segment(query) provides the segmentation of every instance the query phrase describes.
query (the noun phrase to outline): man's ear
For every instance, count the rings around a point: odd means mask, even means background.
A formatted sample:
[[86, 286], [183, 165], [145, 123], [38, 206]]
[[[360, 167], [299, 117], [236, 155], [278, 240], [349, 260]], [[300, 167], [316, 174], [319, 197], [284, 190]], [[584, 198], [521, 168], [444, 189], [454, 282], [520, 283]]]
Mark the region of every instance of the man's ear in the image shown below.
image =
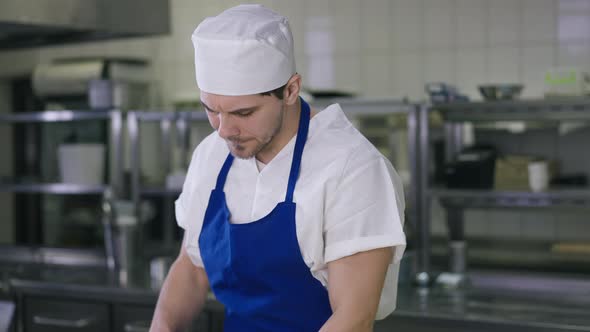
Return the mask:
[[289, 80], [286, 85], [284, 90], [283, 97], [284, 103], [288, 105], [292, 105], [296, 103], [298, 99], [301, 86], [301, 76], [296, 73]]

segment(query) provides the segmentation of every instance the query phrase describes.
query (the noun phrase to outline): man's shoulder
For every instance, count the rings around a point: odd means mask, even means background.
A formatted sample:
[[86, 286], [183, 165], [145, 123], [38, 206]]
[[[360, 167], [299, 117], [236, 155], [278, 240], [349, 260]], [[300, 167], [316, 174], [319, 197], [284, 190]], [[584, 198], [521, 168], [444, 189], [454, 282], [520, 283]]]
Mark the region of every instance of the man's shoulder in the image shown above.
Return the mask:
[[342, 109], [337, 103], [329, 106], [318, 114], [318, 123], [310, 137], [312, 141], [312, 146], [316, 153], [325, 154], [326, 157], [335, 158], [343, 162], [353, 157], [356, 159], [369, 160], [383, 157], [377, 148], [358, 130], [351, 123]]

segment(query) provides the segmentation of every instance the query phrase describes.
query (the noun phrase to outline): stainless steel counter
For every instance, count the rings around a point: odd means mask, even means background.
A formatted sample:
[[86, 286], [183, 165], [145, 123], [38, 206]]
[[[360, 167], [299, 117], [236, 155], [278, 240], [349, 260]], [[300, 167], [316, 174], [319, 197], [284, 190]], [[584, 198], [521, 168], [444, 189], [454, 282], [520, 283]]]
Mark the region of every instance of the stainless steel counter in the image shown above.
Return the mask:
[[[446, 325], [449, 330], [460, 331], [471, 330], [465, 326], [472, 326], [481, 331], [501, 328], [506, 331], [590, 331], [590, 278], [576, 277], [552, 276], [488, 271], [486, 272], [473, 272], [470, 276], [471, 283], [464, 287], [448, 289], [437, 286], [429, 288], [416, 288], [407, 284], [399, 284], [397, 308], [393, 315], [377, 324], [375, 331], [395, 331], [400, 326], [409, 322], [421, 327], [421, 331], [447, 331], [441, 328]], [[155, 306], [159, 290], [152, 288], [147, 273], [124, 286], [111, 280], [105, 270], [86, 268], [62, 268], [39, 265], [4, 265], [0, 264], [0, 268], [11, 292], [18, 294], [31, 294], [110, 301], [115, 298], [121, 302]], [[224, 307], [211, 296], [207, 304], [207, 309], [212, 312], [222, 312]]]

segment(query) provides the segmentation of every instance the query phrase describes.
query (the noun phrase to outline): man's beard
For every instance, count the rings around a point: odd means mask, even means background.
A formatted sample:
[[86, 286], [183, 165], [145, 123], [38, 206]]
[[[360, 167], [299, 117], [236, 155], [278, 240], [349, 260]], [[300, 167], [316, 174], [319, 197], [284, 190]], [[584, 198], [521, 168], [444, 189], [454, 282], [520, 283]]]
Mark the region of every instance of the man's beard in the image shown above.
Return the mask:
[[238, 137], [233, 137], [226, 139], [226, 142], [230, 151], [234, 157], [241, 159], [249, 159], [255, 156], [269, 146], [272, 141], [278, 134], [282, 126], [284, 111], [282, 108], [281, 110], [279, 118], [270, 135], [265, 139], [257, 144], [251, 152], [245, 155], [238, 153], [245, 150], [244, 146], [240, 146], [240, 142], [243, 141]]

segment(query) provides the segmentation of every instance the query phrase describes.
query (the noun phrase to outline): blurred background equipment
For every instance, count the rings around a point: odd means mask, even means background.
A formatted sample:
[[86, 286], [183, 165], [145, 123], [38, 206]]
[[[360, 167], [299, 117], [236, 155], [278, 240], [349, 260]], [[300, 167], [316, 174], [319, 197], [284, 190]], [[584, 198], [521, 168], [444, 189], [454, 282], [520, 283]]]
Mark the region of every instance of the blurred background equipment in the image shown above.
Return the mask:
[[57, 59], [37, 65], [31, 76], [13, 82], [13, 115], [30, 114], [30, 121], [15, 124], [13, 156], [15, 173], [10, 181], [33, 188], [37, 185], [55, 184], [59, 186], [84, 185], [64, 196], [55, 194], [52, 189], [45, 186], [43, 191], [32, 190], [16, 193], [14, 223], [16, 231], [16, 244], [22, 244], [59, 247], [102, 247], [102, 232], [99, 219], [101, 187], [114, 183], [120, 188], [124, 187], [122, 174], [124, 144], [119, 140], [123, 134], [121, 124], [114, 120], [110, 112], [114, 110], [124, 111], [130, 108], [146, 108], [150, 88], [148, 61], [135, 58], [77, 57]]
[[[125, 1], [109, 0], [68, 0], [64, 1], [42, 0], [3, 0], [0, 5], [0, 49], [12, 49], [78, 42], [96, 41], [108, 39], [166, 34], [170, 31], [170, 18], [168, 1], [156, 0], [129, 0]], [[141, 15], [136, 14], [137, 8], [142, 8]]]
[[519, 97], [525, 85], [519, 84], [507, 84], [491, 84], [479, 85], [478, 89], [483, 98], [488, 101], [499, 100], [510, 100], [515, 99]]

